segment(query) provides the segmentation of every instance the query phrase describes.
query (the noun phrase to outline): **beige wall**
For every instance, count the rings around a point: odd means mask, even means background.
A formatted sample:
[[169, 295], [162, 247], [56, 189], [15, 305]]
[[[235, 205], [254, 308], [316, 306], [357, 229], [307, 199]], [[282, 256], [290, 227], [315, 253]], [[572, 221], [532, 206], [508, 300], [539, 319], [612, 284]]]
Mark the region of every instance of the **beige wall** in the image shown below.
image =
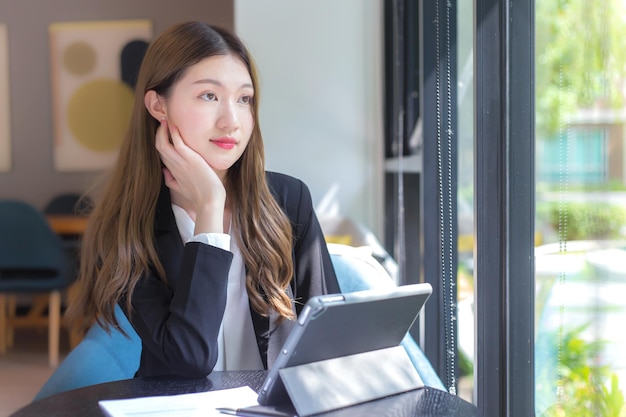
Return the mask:
[[383, 156], [384, 152], [383, 127], [383, 0], [326, 0], [304, 1], [282, 0], [235, 0], [235, 28], [254, 56], [259, 69], [262, 102], [260, 116], [266, 152], [267, 168], [293, 175], [305, 181], [310, 188], [318, 216], [347, 217], [364, 225], [381, 238], [383, 229]]
[[48, 27], [50, 23], [89, 20], [148, 19], [152, 21], [155, 35], [174, 23], [187, 20], [201, 20], [233, 29], [233, 0], [178, 0], [174, 1], [154, 0], [104, 0], [100, 1], [58, 0], [0, 0], [0, 23], [6, 24], [8, 29], [9, 51], [11, 145], [11, 171], [0, 174], [0, 198], [13, 198], [25, 200], [41, 209], [51, 197], [62, 192], [74, 191], [81, 192], [88, 188], [98, 173], [61, 173], [54, 170], [52, 149], [53, 133], [48, 45]]

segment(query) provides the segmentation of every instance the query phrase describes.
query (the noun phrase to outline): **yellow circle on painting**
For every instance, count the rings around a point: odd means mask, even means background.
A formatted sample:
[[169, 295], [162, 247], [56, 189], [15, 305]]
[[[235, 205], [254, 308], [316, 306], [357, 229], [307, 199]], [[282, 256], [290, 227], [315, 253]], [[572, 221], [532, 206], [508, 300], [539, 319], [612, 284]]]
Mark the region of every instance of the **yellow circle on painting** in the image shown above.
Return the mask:
[[130, 87], [121, 81], [112, 79], [97, 79], [86, 83], [79, 87], [71, 97], [67, 109], [67, 120], [69, 128], [76, 141], [88, 149], [97, 152], [109, 152], [118, 148], [122, 141], [132, 112], [133, 92]]
[[96, 61], [96, 53], [91, 45], [83, 41], [79, 41], [71, 44], [66, 47], [63, 52], [63, 62], [65, 69], [75, 75], [84, 75], [90, 72], [95, 67]]

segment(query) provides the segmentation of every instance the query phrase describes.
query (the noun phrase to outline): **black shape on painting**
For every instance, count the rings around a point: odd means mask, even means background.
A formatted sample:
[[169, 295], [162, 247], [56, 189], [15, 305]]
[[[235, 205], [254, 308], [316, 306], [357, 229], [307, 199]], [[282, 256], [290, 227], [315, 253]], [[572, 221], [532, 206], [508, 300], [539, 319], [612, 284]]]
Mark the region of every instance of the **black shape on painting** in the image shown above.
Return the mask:
[[141, 40], [133, 40], [124, 46], [121, 53], [121, 79], [134, 90], [140, 66], [148, 46], [148, 42]]

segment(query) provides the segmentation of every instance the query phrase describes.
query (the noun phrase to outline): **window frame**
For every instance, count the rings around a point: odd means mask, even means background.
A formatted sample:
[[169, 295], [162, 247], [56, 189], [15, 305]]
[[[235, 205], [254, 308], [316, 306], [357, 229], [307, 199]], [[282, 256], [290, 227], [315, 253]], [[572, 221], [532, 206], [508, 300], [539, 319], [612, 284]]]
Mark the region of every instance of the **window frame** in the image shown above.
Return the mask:
[[476, 343], [475, 393], [477, 406], [485, 416], [506, 415], [512, 417], [534, 415], [534, 270], [535, 150], [534, 61], [534, 0], [512, 0], [505, 2], [494, 0], [475, 0], [475, 69], [474, 73], [475, 93], [475, 221]]
[[[535, 206], [534, 0], [474, 0], [474, 180], [475, 190], [474, 227], [475, 331], [474, 403], [486, 417], [506, 415], [512, 417], [534, 415], [534, 217]], [[404, 224], [413, 226], [418, 218], [419, 228], [405, 229], [407, 254], [419, 251], [419, 280], [433, 283], [434, 292], [425, 309], [422, 323], [414, 334], [440, 377], [445, 379], [442, 299], [441, 276], [443, 267], [440, 253], [447, 253], [440, 245], [440, 223], [426, 220], [439, 217], [437, 162], [435, 158], [422, 158], [419, 183], [404, 191], [413, 198], [419, 193], [417, 208], [406, 207]], [[432, 26], [434, 16], [449, 7], [456, 12], [456, 0], [435, 2], [420, 1], [416, 32], [415, 27], [403, 28], [402, 34], [419, 33], [419, 37], [403, 37], [404, 43], [419, 42], [415, 47], [403, 45], [402, 52], [419, 54], [419, 85], [420, 107], [417, 112], [423, 119], [423, 155], [436, 155], [437, 121], [430, 103], [436, 103], [438, 93], [432, 84], [432, 72], [441, 71], [441, 65], [432, 60], [438, 37]], [[386, 242], [391, 254], [398, 231], [386, 229]], [[414, 70], [406, 65], [416, 61], [403, 56], [401, 60], [403, 67], [402, 78]], [[386, 225], [398, 226], [392, 219], [398, 212], [390, 209], [386, 215]], [[397, 0], [397, 4], [405, 10], [406, 0]], [[457, 187], [453, 178], [445, 187]], [[394, 193], [386, 192], [388, 205]], [[386, 72], [387, 86], [393, 76]], [[412, 20], [404, 20], [404, 25], [410, 27]], [[386, 25], [387, 37], [392, 32]], [[406, 270], [407, 277], [415, 271]], [[386, 0], [386, 7], [394, 0]]]

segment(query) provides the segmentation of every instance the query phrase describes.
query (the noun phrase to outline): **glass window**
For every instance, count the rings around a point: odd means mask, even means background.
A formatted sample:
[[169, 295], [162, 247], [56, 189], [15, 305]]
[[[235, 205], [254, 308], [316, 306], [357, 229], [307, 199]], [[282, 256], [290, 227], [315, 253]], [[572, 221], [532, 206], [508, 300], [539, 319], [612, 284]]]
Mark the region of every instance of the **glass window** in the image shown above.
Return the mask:
[[536, 411], [538, 416], [625, 416], [624, 391], [626, 384], [626, 332], [621, 330], [626, 319], [626, 198], [624, 141], [626, 61], [626, 17], [624, 0], [543, 0], [535, 2], [536, 47], [536, 216], [537, 244], [535, 254], [535, 369]]
[[474, 387], [473, 378], [475, 357], [474, 352], [475, 335], [474, 318], [474, 259], [473, 255], [474, 245], [474, 110], [473, 70], [474, 66], [473, 45], [473, 1], [457, 1], [457, 64], [458, 154], [457, 159], [458, 179], [457, 196], [458, 236], [457, 241], [458, 251], [457, 286], [458, 346], [458, 377], [459, 395], [468, 402], [473, 402]]

